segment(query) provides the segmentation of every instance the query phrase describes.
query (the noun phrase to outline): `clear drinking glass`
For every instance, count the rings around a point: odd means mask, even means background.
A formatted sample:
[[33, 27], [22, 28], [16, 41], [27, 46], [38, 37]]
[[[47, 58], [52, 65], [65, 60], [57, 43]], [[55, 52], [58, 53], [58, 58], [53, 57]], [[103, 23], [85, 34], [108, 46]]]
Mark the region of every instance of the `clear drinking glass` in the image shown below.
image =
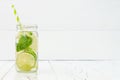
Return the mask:
[[20, 27], [21, 25], [17, 25], [17, 29], [16, 42], [16, 67], [17, 71], [22, 72], [36, 72], [38, 68], [38, 37], [37, 26], [35, 25], [22, 25], [22, 30]]

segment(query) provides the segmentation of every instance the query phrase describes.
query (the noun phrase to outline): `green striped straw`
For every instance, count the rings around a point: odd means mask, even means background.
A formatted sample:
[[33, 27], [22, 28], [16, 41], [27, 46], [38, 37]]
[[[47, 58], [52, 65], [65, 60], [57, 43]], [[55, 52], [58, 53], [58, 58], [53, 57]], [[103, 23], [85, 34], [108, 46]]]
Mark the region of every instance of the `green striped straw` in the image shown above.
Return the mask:
[[21, 30], [23, 29], [20, 19], [15, 8], [13, 4], [11, 6], [13, 10], [13, 12], [15, 16], [17, 22]]

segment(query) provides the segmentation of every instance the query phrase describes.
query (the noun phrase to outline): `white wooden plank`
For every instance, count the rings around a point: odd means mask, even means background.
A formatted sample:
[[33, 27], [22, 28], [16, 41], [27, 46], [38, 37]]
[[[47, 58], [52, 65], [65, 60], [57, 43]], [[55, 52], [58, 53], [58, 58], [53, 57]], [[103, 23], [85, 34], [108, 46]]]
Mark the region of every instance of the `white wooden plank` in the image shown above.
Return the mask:
[[[119, 49], [120, 41], [120, 37], [117, 36], [120, 35], [120, 31], [113, 31], [95, 30], [83, 30], [79, 31], [79, 30], [77, 31], [41, 31], [39, 32], [40, 36], [39, 38], [40, 42], [39, 44], [40, 48], [39, 49], [41, 54], [39, 56], [40, 59], [112, 59], [112, 57], [116, 58], [118, 57], [119, 59], [119, 55], [120, 51]], [[112, 53], [112, 52], [115, 52], [113, 56]], [[51, 46], [52, 44], [52, 48]]]
[[37, 73], [25, 73], [17, 72], [15, 68], [15, 64], [14, 66], [3, 79], [4, 80], [38, 80], [37, 77]]
[[[3, 68], [2, 68], [0, 73], [2, 73], [2, 79], [0, 80], [112, 80], [112, 62], [110, 61], [39, 61], [39, 68], [38, 73], [17, 73], [15, 69], [15, 66], [13, 67], [12, 68], [5, 76], [5, 74], [9, 69], [7, 68], [10, 68], [10, 64], [14, 62], [10, 62], [4, 66], [7, 66]], [[118, 63], [120, 62], [115, 62], [113, 67], [117, 69], [114, 69], [115, 76], [113, 77], [115, 80], [119, 80], [120, 79], [119, 77], [119, 71], [120, 71], [119, 67], [120, 65]], [[117, 74], [117, 79], [116, 77], [115, 79], [116, 75]], [[6, 69], [8, 70], [3, 70]], [[117, 71], [118, 71], [117, 73], [116, 72]]]
[[66, 61], [51, 61], [51, 63], [56, 74], [58, 80], [74, 80], [74, 78], [72, 72], [70, 63]]
[[113, 75], [113, 79], [111, 80], [120, 80], [120, 59], [119, 61], [115, 61], [111, 62], [113, 63], [113, 67], [112, 65], [113, 69], [112, 67]]
[[5, 64], [4, 61], [0, 61], [0, 67], [1, 67]]
[[[75, 66], [73, 70], [74, 71], [74, 75], [76, 79], [76, 80], [80, 80], [81, 76], [83, 77], [87, 80], [112, 80], [112, 63], [109, 61], [73, 61], [75, 62], [70, 62]], [[83, 71], [81, 71], [80, 71], [81, 69], [81, 67]], [[82, 76], [81, 73], [81, 72], [82, 72]]]
[[[94, 31], [84, 30], [86, 31], [82, 30], [84, 31], [40, 31], [39, 34], [39, 49], [38, 49], [40, 53], [39, 55], [39, 59], [74, 59], [110, 59], [112, 58], [117, 59], [115, 58], [119, 59], [120, 55], [119, 56], [120, 50], [119, 51], [120, 39], [120, 31], [100, 31], [92, 30]], [[0, 55], [1, 55], [3, 56], [0, 56], [1, 61], [2, 60], [11, 60], [15, 59], [15, 51], [14, 53], [15, 47], [15, 31], [0, 31], [0, 35], [2, 39], [0, 41], [1, 52]], [[112, 55], [112, 52], [114, 52], [114, 55]], [[11, 38], [11, 39], [8, 38], [12, 37]], [[4, 37], [3, 35], [4, 33]], [[52, 48], [51, 46], [52, 44]], [[6, 43], [3, 43], [4, 42]]]
[[39, 69], [38, 76], [38, 80], [56, 80], [56, 76], [49, 63], [47, 62], [49, 61], [39, 61]]
[[[76, 26], [74, 27], [91, 28], [110, 28], [119, 29], [120, 22], [119, 24], [120, 16], [119, 17], [120, 11], [120, 9], [119, 11], [120, 5], [118, 4], [120, 4], [119, 0], [81, 0], [61, 0], [57, 1], [53, 0], [32, 0], [14, 0], [13, 2], [15, 5], [21, 18], [22, 22], [29, 23], [34, 23], [39, 24], [40, 28], [44, 29], [49, 28], [55, 27], [56, 28], [69, 28]], [[10, 24], [16, 24], [13, 16], [12, 13], [11, 7], [8, 7], [9, 4], [10, 6], [12, 2], [9, 0], [1, 0], [0, 3], [0, 17], [1, 25], [8, 25], [8, 29]], [[28, 3], [29, 1], [29, 4], [24, 4], [22, 3]], [[12, 27], [11, 27], [9, 28], [14, 28]], [[33, 15], [35, 16], [32, 16]]]
[[83, 67], [81, 61], [70, 61], [71, 65], [70, 63], [72, 71], [72, 72], [74, 79], [75, 80], [88, 80], [88, 76], [87, 73], [86, 68]]
[[12, 67], [14, 63], [11, 61], [4, 61], [4, 62], [0, 68], [0, 79], [2, 80], [6, 75]]
[[24, 73], [16, 72], [15, 67], [15, 66], [11, 69], [9, 73], [4, 77], [4, 80], [56, 80], [56, 77], [49, 64], [48, 61], [39, 61], [39, 65], [38, 72], [34, 73]]
[[53, 61], [51, 62], [54, 68], [58, 78], [58, 80], [111, 80], [112, 78], [112, 65], [111, 61], [68, 61], [70, 62], [64, 61]]

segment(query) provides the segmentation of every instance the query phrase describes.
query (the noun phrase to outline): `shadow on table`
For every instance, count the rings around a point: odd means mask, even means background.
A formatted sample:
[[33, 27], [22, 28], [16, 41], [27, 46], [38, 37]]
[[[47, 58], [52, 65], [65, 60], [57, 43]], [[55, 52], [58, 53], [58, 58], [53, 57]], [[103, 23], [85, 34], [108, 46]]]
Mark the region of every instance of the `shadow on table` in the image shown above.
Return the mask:
[[37, 73], [36, 72], [34, 73], [23, 73], [17, 72], [16, 71], [15, 80], [38, 80]]

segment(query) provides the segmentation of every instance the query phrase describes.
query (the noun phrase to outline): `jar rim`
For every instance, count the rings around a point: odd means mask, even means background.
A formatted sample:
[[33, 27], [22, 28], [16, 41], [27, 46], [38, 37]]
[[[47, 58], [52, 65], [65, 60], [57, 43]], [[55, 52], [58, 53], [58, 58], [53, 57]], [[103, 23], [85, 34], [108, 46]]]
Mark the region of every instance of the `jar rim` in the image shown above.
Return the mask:
[[[22, 27], [25, 28], [38, 28], [36, 24], [22, 24]], [[21, 26], [21, 24], [18, 24], [17, 27], [20, 28], [19, 26]]]
[[17, 30], [24, 31], [28, 30], [33, 31], [37, 30], [38, 28], [39, 27], [35, 24], [31, 24], [27, 25], [26, 24], [22, 24], [22, 27], [23, 29], [20, 28], [21, 24], [19, 24], [16, 26]]

